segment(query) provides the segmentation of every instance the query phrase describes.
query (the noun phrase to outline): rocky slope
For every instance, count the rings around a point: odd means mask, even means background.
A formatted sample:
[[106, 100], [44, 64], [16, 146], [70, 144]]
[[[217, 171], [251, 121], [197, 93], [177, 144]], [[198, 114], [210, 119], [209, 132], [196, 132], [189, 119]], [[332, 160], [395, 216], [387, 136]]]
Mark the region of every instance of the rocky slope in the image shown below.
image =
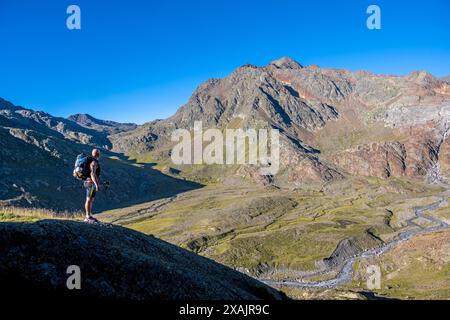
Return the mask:
[[[114, 150], [136, 155], [150, 153], [157, 159], [167, 159], [171, 145], [169, 140], [171, 132], [178, 128], [192, 129], [194, 121], [203, 121], [203, 128], [254, 128], [269, 127], [279, 129], [281, 133], [281, 172], [270, 181], [279, 185], [301, 185], [312, 182], [323, 182], [339, 179], [347, 174], [383, 177], [408, 177], [433, 180], [448, 177], [448, 131], [450, 120], [450, 87], [447, 82], [434, 77], [426, 72], [415, 72], [403, 77], [378, 75], [363, 71], [353, 72], [346, 70], [320, 68], [316, 66], [305, 67], [289, 58], [282, 58], [262, 67], [247, 65], [242, 66], [223, 79], [211, 79], [202, 84], [193, 94], [188, 102], [169, 119], [150, 122], [131, 131], [110, 136]], [[257, 175], [256, 170], [242, 165], [231, 173], [249, 177], [259, 182], [268, 182]]]
[[[196, 300], [225, 299], [230, 300], [247, 299], [283, 299], [285, 295], [247, 276], [229, 268], [160, 240], [125, 228], [109, 225], [90, 225], [72, 221], [45, 220], [33, 223], [0, 223], [0, 284], [2, 291], [10, 289], [18, 293], [21, 300], [28, 296], [37, 298], [43, 294], [58, 298], [81, 297], [93, 301], [104, 299], [145, 301], [157, 299], [172, 300]], [[66, 282], [69, 275], [65, 272], [70, 265], [77, 265], [81, 272], [81, 290], [67, 290]]]

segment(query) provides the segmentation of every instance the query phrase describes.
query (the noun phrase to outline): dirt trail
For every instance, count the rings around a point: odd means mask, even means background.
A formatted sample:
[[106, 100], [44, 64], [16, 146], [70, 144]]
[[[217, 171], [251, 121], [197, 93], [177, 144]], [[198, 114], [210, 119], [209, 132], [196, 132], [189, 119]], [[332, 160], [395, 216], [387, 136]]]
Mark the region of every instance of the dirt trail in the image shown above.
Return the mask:
[[[342, 285], [351, 281], [353, 276], [353, 263], [359, 259], [379, 256], [388, 251], [398, 244], [408, 240], [415, 235], [434, 232], [444, 229], [449, 227], [448, 223], [431, 216], [424, 214], [429, 210], [435, 210], [448, 204], [448, 198], [450, 195], [450, 190], [448, 190], [440, 196], [439, 200], [430, 204], [413, 208], [415, 216], [407, 220], [407, 225], [413, 227], [412, 229], [399, 233], [397, 237], [391, 241], [383, 244], [382, 246], [367, 250], [345, 260], [340, 266], [327, 268], [314, 272], [305, 272], [305, 276], [296, 279], [288, 278], [277, 281], [266, 279], [257, 279], [267, 284], [274, 286], [284, 286], [297, 288], [314, 289], [323, 289], [336, 287]], [[332, 273], [336, 274], [335, 278], [321, 281], [304, 281], [304, 279], [314, 277], [326, 275]], [[433, 225], [426, 227], [417, 225], [414, 220], [418, 218], [425, 219], [431, 222]]]
[[177, 198], [177, 196], [172, 196], [174, 197], [165, 198], [151, 202], [151, 203], [144, 207], [128, 212], [124, 215], [120, 215], [116, 217], [112, 216], [109, 222], [110, 223], [123, 225], [129, 223], [151, 218], [158, 214]]

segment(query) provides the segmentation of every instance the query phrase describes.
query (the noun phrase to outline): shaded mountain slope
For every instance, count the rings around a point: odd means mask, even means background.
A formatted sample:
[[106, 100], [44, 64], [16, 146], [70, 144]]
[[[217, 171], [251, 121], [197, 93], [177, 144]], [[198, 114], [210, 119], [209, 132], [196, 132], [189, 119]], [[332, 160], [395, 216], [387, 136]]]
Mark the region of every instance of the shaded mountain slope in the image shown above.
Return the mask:
[[[95, 141], [108, 138], [105, 133], [85, 128], [69, 120], [53, 117], [47, 114], [17, 107], [3, 100], [0, 103], [0, 205], [28, 206], [49, 208], [57, 210], [82, 210], [84, 195], [79, 181], [72, 177], [73, 165], [77, 154], [84, 152], [89, 153], [92, 148], [96, 146]], [[151, 165], [137, 165], [133, 162], [125, 160], [121, 155], [102, 149], [102, 179], [110, 181], [110, 188], [104, 191], [96, 202], [96, 209], [101, 210], [120, 207], [139, 202], [153, 200], [163, 197], [172, 196], [180, 192], [200, 187], [200, 185], [173, 178], [151, 168]]]
[[[129, 229], [110, 225], [91, 225], [71, 221], [43, 220], [38, 222], [25, 224], [15, 223], [0, 223], [0, 284], [3, 291], [10, 286], [16, 291], [22, 290], [20, 297], [45, 293], [60, 297], [80, 296], [91, 299], [145, 300], [162, 299], [168, 300], [179, 299], [189, 300], [206, 299], [283, 299], [285, 295], [245, 275], [212, 261], [165, 242]], [[78, 265], [81, 271], [81, 290], [69, 291], [66, 286], [68, 275], [66, 271], [69, 265]]]

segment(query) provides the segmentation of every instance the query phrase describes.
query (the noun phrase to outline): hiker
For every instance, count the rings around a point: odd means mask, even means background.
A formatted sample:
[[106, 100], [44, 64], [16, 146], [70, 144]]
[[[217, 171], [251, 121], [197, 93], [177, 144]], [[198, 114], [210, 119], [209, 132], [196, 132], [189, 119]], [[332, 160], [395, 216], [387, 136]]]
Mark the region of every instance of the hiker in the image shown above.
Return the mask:
[[92, 156], [87, 158], [87, 164], [88, 172], [87, 177], [84, 181], [83, 184], [86, 194], [86, 198], [85, 207], [86, 216], [84, 221], [90, 223], [95, 223], [99, 221], [92, 216], [92, 208], [93, 202], [97, 192], [100, 191], [100, 173], [101, 171], [99, 161], [100, 155], [100, 151], [97, 149], [92, 149]]

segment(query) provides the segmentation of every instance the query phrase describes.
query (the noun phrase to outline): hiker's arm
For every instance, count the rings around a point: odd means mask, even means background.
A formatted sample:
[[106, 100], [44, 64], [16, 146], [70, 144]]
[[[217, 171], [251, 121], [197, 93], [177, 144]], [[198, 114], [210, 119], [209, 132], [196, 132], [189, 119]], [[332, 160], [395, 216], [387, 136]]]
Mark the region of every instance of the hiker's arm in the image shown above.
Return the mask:
[[100, 183], [99, 178], [96, 174], [97, 166], [97, 164], [94, 160], [91, 164], [91, 178], [93, 182], [95, 185], [97, 191], [101, 190], [100, 189]]

